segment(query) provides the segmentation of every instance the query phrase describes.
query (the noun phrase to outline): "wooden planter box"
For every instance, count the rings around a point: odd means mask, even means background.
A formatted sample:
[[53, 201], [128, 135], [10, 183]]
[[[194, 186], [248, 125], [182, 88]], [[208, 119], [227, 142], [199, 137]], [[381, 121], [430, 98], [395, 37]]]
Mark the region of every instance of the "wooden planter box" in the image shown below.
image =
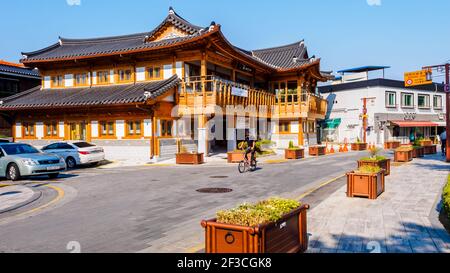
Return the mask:
[[385, 142], [385, 149], [395, 149], [399, 147], [400, 147], [401, 143], [400, 141], [389, 141]]
[[437, 145], [431, 145], [429, 146], [424, 146], [424, 154], [427, 155], [436, 154], [437, 152]]
[[300, 159], [304, 158], [304, 149], [285, 149], [285, 159]]
[[385, 191], [385, 178], [384, 171], [374, 174], [360, 174], [355, 172], [347, 173], [347, 197], [366, 197], [370, 199], [375, 199]]
[[386, 160], [377, 161], [363, 160], [359, 160], [358, 163], [358, 168], [362, 166], [377, 166], [384, 170], [385, 172], [384, 171], [385, 176], [391, 175], [390, 174], [391, 159], [384, 159]]
[[413, 151], [412, 151], [413, 149], [409, 150], [411, 151], [395, 151], [394, 154], [394, 161], [397, 162], [408, 162], [413, 160], [413, 156], [412, 155]]
[[176, 154], [176, 164], [188, 164], [192, 165], [203, 164], [204, 162], [204, 154], [202, 153], [179, 153], [181, 154]]
[[421, 146], [432, 146], [433, 144], [434, 143], [430, 140], [422, 140], [420, 141], [419, 141]]
[[309, 149], [309, 155], [312, 156], [321, 156], [326, 154], [326, 147], [324, 146], [310, 146]]
[[367, 143], [352, 143], [351, 146], [351, 150], [354, 151], [363, 151], [367, 150]]
[[228, 163], [238, 163], [244, 160], [245, 154], [244, 152], [239, 151], [235, 151], [233, 152], [229, 152], [227, 153], [227, 157]]
[[413, 151], [412, 152], [412, 157], [415, 158], [420, 158], [424, 157], [425, 153], [425, 147], [414, 147]]
[[308, 247], [307, 220], [307, 211], [310, 205], [305, 205], [285, 215], [279, 221], [262, 225], [255, 227], [249, 227], [217, 223], [215, 219], [206, 221], [202, 221], [201, 225], [205, 230], [205, 253], [212, 253], [297, 253], [305, 252]]

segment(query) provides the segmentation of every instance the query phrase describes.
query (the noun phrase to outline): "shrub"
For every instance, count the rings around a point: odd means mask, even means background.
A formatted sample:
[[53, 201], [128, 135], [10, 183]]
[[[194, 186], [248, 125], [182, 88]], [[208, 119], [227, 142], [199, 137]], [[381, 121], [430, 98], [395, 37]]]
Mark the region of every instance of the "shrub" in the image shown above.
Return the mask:
[[270, 199], [253, 204], [244, 203], [233, 209], [221, 211], [217, 212], [217, 222], [219, 223], [236, 225], [252, 227], [271, 222], [279, 221], [284, 215], [301, 206], [300, 202], [293, 200], [278, 198], [270, 198]]
[[369, 154], [371, 158], [376, 158], [379, 154], [381, 151], [381, 149], [377, 147], [373, 146], [375, 147], [371, 147], [369, 150]]
[[238, 144], [238, 149], [242, 151], [246, 150], [248, 147], [248, 145], [246, 141], [243, 141]]
[[294, 148], [294, 144], [293, 141], [290, 141], [289, 144], [289, 149], [293, 149]]
[[444, 188], [442, 197], [443, 203], [444, 208], [449, 220], [450, 220], [450, 175], [448, 178], [447, 184]]
[[180, 150], [180, 154], [184, 154], [188, 153], [188, 151], [186, 147], [182, 145], [181, 144]]
[[379, 166], [375, 166], [363, 165], [355, 171], [355, 173], [368, 174], [373, 174], [378, 173], [382, 170]]
[[362, 161], [382, 161], [387, 159], [388, 158], [384, 156], [380, 156], [378, 155], [374, 157], [366, 157], [359, 159]]

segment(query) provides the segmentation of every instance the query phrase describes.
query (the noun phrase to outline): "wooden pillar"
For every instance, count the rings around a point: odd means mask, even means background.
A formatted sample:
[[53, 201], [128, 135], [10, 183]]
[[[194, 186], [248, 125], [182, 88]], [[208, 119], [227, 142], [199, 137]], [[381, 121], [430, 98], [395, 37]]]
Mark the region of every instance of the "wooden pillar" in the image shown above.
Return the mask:
[[206, 84], [207, 68], [207, 64], [206, 53], [204, 52], [202, 52], [201, 63], [201, 81], [203, 101], [203, 107], [207, 106], [206, 105]]
[[303, 130], [304, 132], [303, 125], [303, 119], [301, 118], [299, 118], [299, 127], [298, 140], [298, 144], [299, 146], [303, 146], [304, 144], [304, 135]]
[[155, 116], [153, 113], [152, 120], [152, 128], [151, 145], [151, 157], [153, 158], [157, 155], [156, 146], [156, 137], [157, 121]]

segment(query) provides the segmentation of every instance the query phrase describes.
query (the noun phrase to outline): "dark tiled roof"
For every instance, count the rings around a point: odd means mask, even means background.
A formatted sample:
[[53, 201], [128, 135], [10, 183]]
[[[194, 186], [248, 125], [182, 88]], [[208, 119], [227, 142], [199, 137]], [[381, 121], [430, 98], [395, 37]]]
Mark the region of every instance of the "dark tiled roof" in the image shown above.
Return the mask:
[[[292, 44], [278, 47], [256, 50], [251, 51], [252, 56], [258, 59], [262, 62], [267, 64], [275, 68], [288, 69], [293, 68], [300, 67], [310, 62], [310, 58], [308, 56], [307, 49], [303, 41]], [[294, 62], [294, 56], [296, 59]]]
[[[60, 38], [60, 41], [46, 48], [32, 52], [27, 52], [21, 53], [26, 57], [23, 61], [29, 62], [30, 61], [47, 60], [95, 55], [137, 50], [165, 46], [188, 40], [196, 37], [207, 31], [201, 32], [204, 28], [192, 24], [188, 22], [170, 8], [169, 14], [161, 24], [153, 30], [148, 32], [119, 36], [99, 38], [89, 39], [72, 39]], [[161, 40], [156, 42], [146, 41], [167, 24], [171, 24], [182, 30], [186, 31], [189, 35], [182, 37]]]
[[[163, 81], [124, 85], [115, 85], [99, 87], [83, 88], [50, 89], [42, 90], [38, 87], [29, 90], [3, 99], [3, 104], [0, 105], [0, 110], [34, 109], [39, 108], [65, 107], [76, 106], [107, 105], [137, 103], [142, 103], [149, 99], [155, 99], [178, 85], [181, 80], [175, 75], [168, 79]], [[150, 96], [146, 97], [143, 93], [149, 92]]]
[[28, 76], [33, 77], [40, 78], [40, 76], [38, 70], [34, 69], [27, 68], [23, 67], [12, 66], [1, 64], [0, 65], [0, 73], [2, 72], [20, 75]]

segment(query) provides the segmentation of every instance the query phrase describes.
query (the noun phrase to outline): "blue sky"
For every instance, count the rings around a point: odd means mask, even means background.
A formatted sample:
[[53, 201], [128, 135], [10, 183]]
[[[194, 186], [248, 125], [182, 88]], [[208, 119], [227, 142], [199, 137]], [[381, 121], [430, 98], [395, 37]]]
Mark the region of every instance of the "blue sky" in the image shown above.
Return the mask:
[[[450, 1], [446, 0], [261, 0], [226, 0], [221, 1], [191, 0], [42, 0], [37, 1], [23, 0], [2, 0], [1, 9], [3, 25], [1, 29], [0, 58], [17, 62], [21, 57], [20, 52], [39, 49], [56, 42], [59, 36], [70, 38], [80, 38], [127, 34], [152, 30], [167, 16], [168, 6], [173, 6], [180, 15], [195, 24], [207, 26], [213, 20], [222, 25], [222, 30], [230, 41], [237, 46], [247, 49], [255, 49], [280, 45], [305, 39], [310, 53], [322, 58], [322, 69], [335, 71], [345, 68], [366, 65], [388, 65], [393, 67], [386, 72], [388, 77], [401, 79], [404, 72], [418, 69], [424, 65], [440, 63], [450, 60], [450, 22], [447, 18], [450, 10]], [[437, 77], [435, 81], [443, 81]]]

